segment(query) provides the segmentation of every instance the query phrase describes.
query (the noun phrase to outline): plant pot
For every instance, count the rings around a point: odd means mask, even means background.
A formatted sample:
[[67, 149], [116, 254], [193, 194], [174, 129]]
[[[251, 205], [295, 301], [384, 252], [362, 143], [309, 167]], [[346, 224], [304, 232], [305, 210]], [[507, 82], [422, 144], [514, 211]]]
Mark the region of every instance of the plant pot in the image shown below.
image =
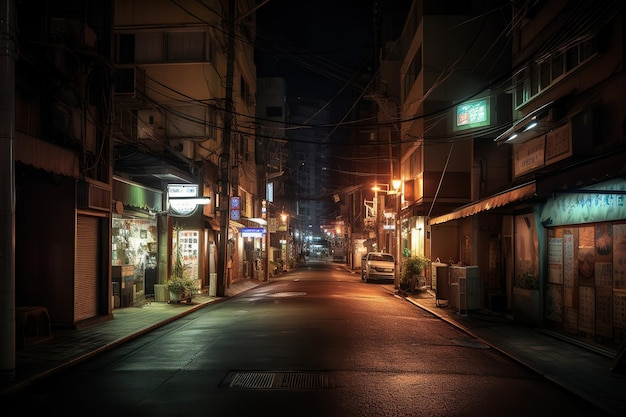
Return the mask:
[[414, 276], [416, 288], [418, 290], [424, 290], [426, 287], [426, 276], [422, 275]]
[[169, 293], [170, 301], [174, 301], [175, 302], [180, 301], [180, 293], [176, 292], [169, 291]]

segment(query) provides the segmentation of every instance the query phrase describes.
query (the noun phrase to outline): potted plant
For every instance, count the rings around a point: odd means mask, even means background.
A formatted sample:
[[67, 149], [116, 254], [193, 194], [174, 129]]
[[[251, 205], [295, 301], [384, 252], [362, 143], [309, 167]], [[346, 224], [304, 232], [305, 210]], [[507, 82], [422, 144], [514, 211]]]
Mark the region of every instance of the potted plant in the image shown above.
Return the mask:
[[186, 268], [183, 264], [182, 259], [182, 255], [179, 247], [177, 247], [176, 255], [176, 259], [172, 269], [172, 275], [166, 282], [166, 286], [169, 292], [170, 297], [170, 301], [180, 301], [181, 298], [189, 298], [199, 293], [199, 289], [196, 284], [196, 281], [185, 276]]
[[407, 256], [403, 259], [400, 279], [402, 284], [406, 285], [411, 291], [417, 287], [420, 288], [425, 285], [425, 277], [422, 272], [430, 265], [431, 261], [429, 258], [421, 255]]
[[166, 281], [166, 285], [170, 295], [170, 301], [179, 301], [186, 298], [188, 299], [194, 295], [198, 294], [199, 290], [196, 284], [196, 281], [192, 279], [180, 277], [173, 277]]

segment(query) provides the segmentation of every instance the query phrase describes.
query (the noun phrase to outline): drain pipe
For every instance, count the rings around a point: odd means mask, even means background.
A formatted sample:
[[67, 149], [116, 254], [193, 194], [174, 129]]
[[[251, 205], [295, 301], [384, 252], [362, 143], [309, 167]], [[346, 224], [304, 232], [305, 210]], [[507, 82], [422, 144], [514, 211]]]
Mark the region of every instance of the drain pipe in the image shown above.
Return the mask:
[[0, 237], [3, 241], [0, 245], [0, 261], [2, 270], [0, 277], [0, 375], [1, 379], [12, 379], [15, 375], [16, 356], [15, 351], [15, 173], [13, 157], [14, 153], [15, 129], [15, 65], [16, 55], [15, 4], [14, 0], [0, 0], [0, 23]]

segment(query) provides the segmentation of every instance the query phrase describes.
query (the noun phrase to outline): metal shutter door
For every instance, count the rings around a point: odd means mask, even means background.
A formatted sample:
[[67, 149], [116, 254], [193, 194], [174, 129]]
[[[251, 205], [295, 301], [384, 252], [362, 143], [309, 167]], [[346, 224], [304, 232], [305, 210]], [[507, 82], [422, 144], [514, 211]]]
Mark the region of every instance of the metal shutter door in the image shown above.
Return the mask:
[[93, 317], [97, 315], [98, 275], [97, 270], [99, 263], [99, 218], [81, 215], [77, 216], [77, 235], [76, 246], [75, 269], [76, 270], [74, 292], [74, 320], [78, 321]]

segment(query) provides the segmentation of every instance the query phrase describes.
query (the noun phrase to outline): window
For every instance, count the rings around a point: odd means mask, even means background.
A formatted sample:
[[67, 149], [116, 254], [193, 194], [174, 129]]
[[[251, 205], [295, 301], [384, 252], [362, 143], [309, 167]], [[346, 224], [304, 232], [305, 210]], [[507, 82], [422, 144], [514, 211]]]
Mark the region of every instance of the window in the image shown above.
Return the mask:
[[579, 57], [580, 59], [579, 51], [577, 47], [573, 47], [575, 48], [571, 48], [566, 51], [566, 71], [570, 71], [574, 69], [579, 63]]
[[526, 70], [524, 70], [519, 73], [515, 75], [514, 79], [515, 87], [515, 101], [516, 107], [521, 106], [527, 99], [525, 95], [525, 90], [526, 92], [525, 86], [526, 74]]
[[209, 108], [208, 118], [207, 123], [206, 129], [207, 137], [210, 138], [216, 139], [217, 137], [217, 115], [215, 109]]
[[540, 66], [540, 78], [539, 82], [542, 87], [544, 87], [550, 85], [551, 81], [551, 67], [549, 62], [547, 63], [542, 63]]
[[240, 78], [240, 95], [243, 100], [248, 104], [252, 104], [251, 101], [251, 97], [250, 90], [249, 86], [243, 76], [241, 77]]
[[422, 50], [421, 46], [420, 46], [408, 67], [405, 76], [403, 80], [403, 86], [404, 98], [408, 97], [410, 91], [415, 81], [418, 77], [421, 72], [422, 66]]
[[150, 33], [139, 33], [135, 35], [135, 63], [155, 63], [163, 61], [163, 40], [161, 32], [152, 32]]
[[135, 49], [135, 34], [120, 34], [118, 37], [118, 63], [123, 64], [130, 64], [134, 63]]
[[117, 39], [118, 45], [118, 63], [125, 64], [137, 63], [141, 64], [150, 63], [183, 62], [215, 62], [216, 54], [216, 40], [212, 33], [203, 31], [191, 32], [187, 31], [179, 32], [158, 32], [143, 32], [132, 34], [120, 34]]
[[167, 60], [177, 62], [197, 62], [204, 61], [204, 50], [205, 46], [204, 39], [204, 32], [169, 32], [167, 35]]
[[216, 53], [217, 43], [215, 37], [212, 32], [208, 32], [208, 43], [207, 60], [208, 62], [215, 63], [216, 57]]
[[563, 54], [557, 54], [553, 59], [550, 66], [551, 66], [551, 80], [554, 80], [561, 76], [564, 72], [564, 58]]
[[532, 99], [568, 74], [576, 70], [590, 59], [597, 54], [598, 48], [594, 39], [590, 39], [575, 45], [569, 48], [563, 53], [557, 53], [540, 63], [533, 63], [514, 77], [515, 93], [515, 102], [517, 108]]

